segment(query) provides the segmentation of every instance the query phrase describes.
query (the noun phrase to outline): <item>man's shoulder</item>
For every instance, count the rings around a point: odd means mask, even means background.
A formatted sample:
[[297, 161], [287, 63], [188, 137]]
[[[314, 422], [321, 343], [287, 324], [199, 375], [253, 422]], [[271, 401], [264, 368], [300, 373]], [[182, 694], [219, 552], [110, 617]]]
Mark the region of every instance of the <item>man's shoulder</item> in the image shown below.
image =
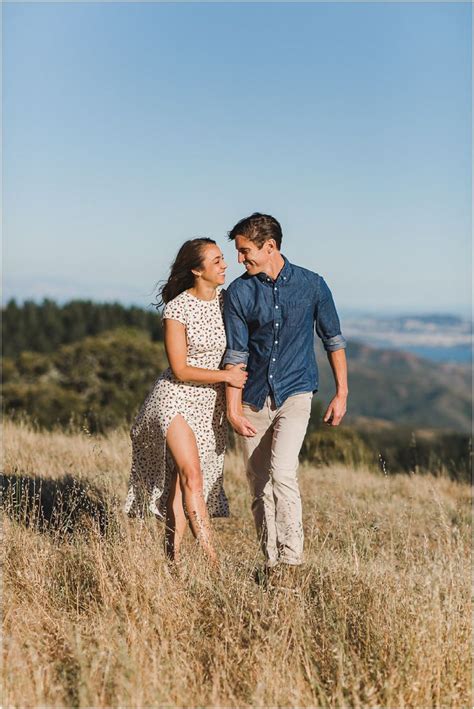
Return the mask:
[[254, 278], [250, 276], [246, 273], [244, 273], [229, 284], [226, 289], [226, 294], [231, 296], [250, 290], [254, 287]]
[[311, 270], [301, 266], [291, 263], [291, 266], [293, 270], [293, 275], [296, 275], [296, 277], [308, 282], [318, 285], [322, 277], [321, 275]]

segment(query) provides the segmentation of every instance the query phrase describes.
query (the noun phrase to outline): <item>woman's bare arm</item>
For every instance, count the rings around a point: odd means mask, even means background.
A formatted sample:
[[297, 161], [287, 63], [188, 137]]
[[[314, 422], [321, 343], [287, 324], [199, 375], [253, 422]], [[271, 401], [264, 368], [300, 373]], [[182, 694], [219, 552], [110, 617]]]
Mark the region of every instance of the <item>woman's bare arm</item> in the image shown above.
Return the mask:
[[164, 326], [164, 340], [165, 348], [169, 363], [174, 376], [180, 381], [207, 384], [225, 382], [242, 389], [248, 375], [241, 367], [234, 367], [233, 370], [213, 370], [189, 366], [187, 364], [187, 346], [185, 325], [176, 320], [166, 318], [163, 320]]

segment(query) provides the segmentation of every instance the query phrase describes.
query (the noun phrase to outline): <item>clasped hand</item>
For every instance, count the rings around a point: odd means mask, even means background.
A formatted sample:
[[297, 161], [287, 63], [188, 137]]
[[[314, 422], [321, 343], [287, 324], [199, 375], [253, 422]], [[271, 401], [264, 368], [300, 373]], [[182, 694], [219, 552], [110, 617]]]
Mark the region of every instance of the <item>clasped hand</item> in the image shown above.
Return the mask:
[[241, 389], [243, 388], [247, 380], [248, 376], [248, 372], [245, 371], [245, 364], [240, 364], [226, 370], [227, 375], [226, 382], [231, 386]]

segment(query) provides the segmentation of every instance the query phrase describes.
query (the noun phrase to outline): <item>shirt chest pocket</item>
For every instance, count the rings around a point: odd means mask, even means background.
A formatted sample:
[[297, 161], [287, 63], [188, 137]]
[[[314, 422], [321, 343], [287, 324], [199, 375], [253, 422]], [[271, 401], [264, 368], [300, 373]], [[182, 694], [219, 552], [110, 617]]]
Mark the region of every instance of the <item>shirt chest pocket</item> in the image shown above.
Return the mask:
[[311, 301], [302, 299], [294, 299], [288, 301], [282, 305], [282, 312], [284, 324], [288, 325], [290, 327], [300, 327], [312, 320], [312, 305]]

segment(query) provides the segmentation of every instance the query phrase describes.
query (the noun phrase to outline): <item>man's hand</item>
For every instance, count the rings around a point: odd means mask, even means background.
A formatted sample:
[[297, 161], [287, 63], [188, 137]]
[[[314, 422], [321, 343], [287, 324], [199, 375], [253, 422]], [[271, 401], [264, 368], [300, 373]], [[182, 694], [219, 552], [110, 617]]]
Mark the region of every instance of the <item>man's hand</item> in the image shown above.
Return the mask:
[[333, 426], [338, 426], [346, 412], [347, 398], [348, 394], [347, 375], [347, 367], [345, 351], [343, 348], [335, 351], [330, 351], [327, 353], [329, 362], [333, 372], [336, 389], [336, 394], [329, 404], [323, 419], [324, 423]]
[[347, 404], [347, 395], [336, 395], [331, 401], [328, 407], [324, 416], [323, 421], [329, 425], [334, 426], [338, 426], [346, 412]]
[[247, 437], [253, 437], [257, 431], [253, 425], [242, 415], [236, 415], [228, 418], [229, 422], [236, 433], [242, 436]]

